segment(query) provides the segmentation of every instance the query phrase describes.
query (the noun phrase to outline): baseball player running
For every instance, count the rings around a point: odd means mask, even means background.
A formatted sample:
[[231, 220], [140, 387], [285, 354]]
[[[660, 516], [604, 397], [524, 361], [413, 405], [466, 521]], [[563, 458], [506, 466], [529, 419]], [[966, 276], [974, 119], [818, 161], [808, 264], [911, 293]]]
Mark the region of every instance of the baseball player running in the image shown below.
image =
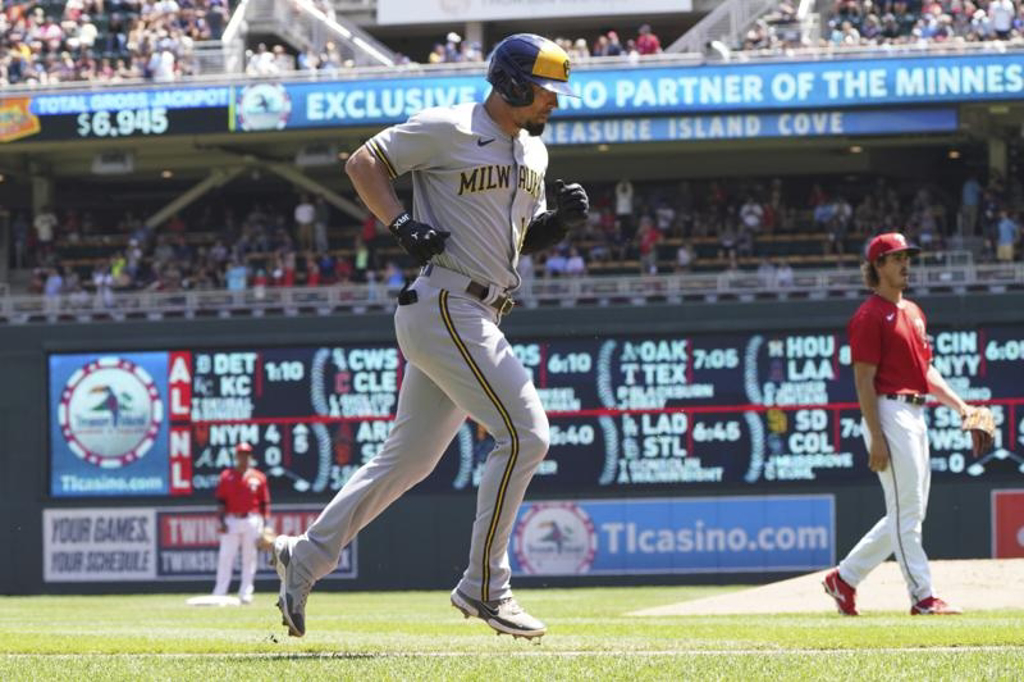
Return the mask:
[[230, 584], [235, 558], [241, 548], [241, 570], [239, 596], [241, 603], [248, 604], [252, 601], [257, 560], [257, 541], [270, 515], [270, 496], [266, 478], [263, 473], [250, 467], [253, 449], [249, 443], [239, 443], [235, 449], [235, 466], [221, 473], [215, 492], [219, 505], [218, 513], [220, 536], [217, 573], [213, 595], [226, 596]]
[[874, 293], [860, 306], [848, 324], [856, 390], [862, 413], [862, 428], [871, 470], [877, 473], [884, 492], [886, 515], [862, 538], [839, 565], [825, 576], [823, 585], [843, 615], [856, 615], [856, 586], [878, 565], [895, 553], [910, 595], [912, 614], [957, 614], [962, 612], [934, 595], [927, 557], [922, 545], [922, 525], [926, 514], [931, 474], [927, 428], [924, 416], [925, 395], [929, 393], [965, 419], [974, 409], [957, 396], [931, 363], [932, 353], [926, 333], [926, 319], [920, 308], [902, 295], [908, 284], [910, 257], [920, 251], [899, 233], [885, 233], [870, 241], [862, 268], [865, 283]]
[[[479, 617], [498, 632], [529, 638], [545, 635], [546, 625], [523, 610], [512, 596], [506, 544], [531, 476], [549, 448], [549, 424], [534, 385], [497, 325], [514, 306], [510, 295], [521, 283], [515, 268], [520, 254], [539, 251], [561, 241], [570, 229], [584, 223], [589, 201], [581, 185], [557, 182], [555, 210], [547, 210], [544, 181], [549, 157], [540, 136], [560, 94], [571, 96], [568, 55], [553, 42], [532, 34], [515, 34], [496, 45], [486, 75], [493, 89], [484, 103], [425, 110], [369, 139], [348, 161], [345, 169], [366, 206], [385, 224], [404, 249], [423, 266], [419, 277], [399, 297], [395, 320], [397, 341], [408, 362], [392, 429], [379, 454], [358, 470], [302, 536], [276, 538], [272, 559], [281, 578], [279, 606], [291, 636], [305, 634], [305, 602], [314, 583], [337, 565], [342, 547], [398, 497], [430, 473], [468, 415], [482, 425], [496, 440], [480, 481], [468, 565], [450, 600], [466, 617]], [[411, 171], [414, 193], [412, 215], [398, 201], [391, 181]]]

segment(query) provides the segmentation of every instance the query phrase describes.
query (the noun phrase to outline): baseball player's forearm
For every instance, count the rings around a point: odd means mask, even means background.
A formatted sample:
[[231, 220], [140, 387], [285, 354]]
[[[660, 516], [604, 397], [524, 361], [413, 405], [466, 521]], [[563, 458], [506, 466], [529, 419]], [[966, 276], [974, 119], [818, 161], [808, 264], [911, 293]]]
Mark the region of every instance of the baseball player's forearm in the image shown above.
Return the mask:
[[926, 376], [930, 393], [941, 403], [955, 410], [962, 417], [968, 410], [968, 406], [949, 386], [942, 376], [934, 366], [929, 366]]
[[877, 366], [859, 362], [854, 362], [854, 373], [855, 387], [862, 414], [873, 441], [883, 438], [878, 408], [878, 397], [874, 385], [874, 380], [877, 370]]
[[363, 145], [349, 158], [345, 165], [345, 170], [359, 196], [374, 215], [385, 225], [390, 225], [394, 219], [406, 210], [399, 200], [387, 170], [384, 165]]

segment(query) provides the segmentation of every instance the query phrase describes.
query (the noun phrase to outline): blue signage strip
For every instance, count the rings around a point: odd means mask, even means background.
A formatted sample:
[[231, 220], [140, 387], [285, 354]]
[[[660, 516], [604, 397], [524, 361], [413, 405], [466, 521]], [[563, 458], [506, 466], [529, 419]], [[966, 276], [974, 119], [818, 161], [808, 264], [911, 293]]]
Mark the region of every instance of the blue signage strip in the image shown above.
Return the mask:
[[828, 495], [699, 498], [556, 501], [525, 503], [519, 511], [513, 533], [510, 560], [513, 573], [521, 575], [612, 575], [795, 571], [814, 570], [835, 564], [834, 496]]
[[982, 100], [1019, 99], [1024, 93], [1024, 53], [998, 55], [868, 59], [688, 67], [672, 67], [628, 70], [579, 72], [573, 75], [573, 85], [581, 95], [580, 99], [565, 98], [563, 114], [573, 112], [634, 114], [850, 107], [972, 102]]
[[[664, 67], [577, 71], [571, 80], [579, 98], [562, 98], [554, 117], [645, 116], [690, 115], [718, 112], [754, 112], [863, 107], [920, 106], [994, 100], [1010, 100], [1024, 98], [1024, 53], [969, 55]], [[399, 122], [423, 108], [484, 100], [490, 89], [481, 72], [463, 76], [408, 76], [402, 78], [291, 83], [254, 82], [241, 86], [157, 88], [32, 95], [29, 113], [41, 117], [101, 111], [168, 109], [234, 108], [236, 130], [246, 131], [349, 126], [372, 126]]]
[[542, 137], [548, 145], [602, 144], [792, 137], [877, 135], [883, 134], [952, 132], [958, 129], [958, 112], [951, 108], [937, 109], [906, 109], [861, 111], [857, 110], [822, 110], [760, 114], [731, 114], [666, 117], [608, 118], [549, 122]]
[[226, 86], [217, 87], [157, 88], [120, 91], [111, 90], [80, 92], [69, 91], [65, 93], [32, 95], [30, 112], [38, 116], [66, 115], [87, 112], [151, 109], [159, 108], [170, 109], [198, 109], [230, 106], [233, 88]]

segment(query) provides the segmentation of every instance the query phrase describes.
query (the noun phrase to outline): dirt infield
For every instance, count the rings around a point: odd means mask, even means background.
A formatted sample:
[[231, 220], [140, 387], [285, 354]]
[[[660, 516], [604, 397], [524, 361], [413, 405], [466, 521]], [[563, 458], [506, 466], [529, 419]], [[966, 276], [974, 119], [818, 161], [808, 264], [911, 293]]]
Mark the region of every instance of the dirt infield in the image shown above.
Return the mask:
[[[835, 611], [834, 601], [824, 593], [821, 582], [827, 571], [823, 570], [802, 576], [733, 593], [633, 612], [628, 615], [651, 616], [799, 613]], [[938, 595], [950, 603], [962, 607], [965, 611], [1007, 609], [1024, 609], [1024, 590], [1019, 589], [1021, 577], [1024, 573], [1024, 559], [930, 561], [934, 588]], [[909, 610], [910, 602], [900, 570], [894, 561], [888, 561], [878, 568], [857, 588], [857, 604], [859, 612]]]

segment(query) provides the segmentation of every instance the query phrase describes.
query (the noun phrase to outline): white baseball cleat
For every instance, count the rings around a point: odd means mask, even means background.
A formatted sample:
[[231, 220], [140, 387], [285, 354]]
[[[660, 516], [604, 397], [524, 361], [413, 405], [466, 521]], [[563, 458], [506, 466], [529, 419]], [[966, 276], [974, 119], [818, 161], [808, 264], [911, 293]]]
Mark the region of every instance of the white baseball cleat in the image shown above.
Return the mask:
[[282, 615], [282, 624], [289, 628], [289, 636], [302, 637], [305, 633], [305, 625], [304, 621], [306, 600], [312, 587], [312, 583], [305, 583], [298, 580], [292, 567], [292, 550], [297, 538], [280, 534], [274, 541], [271, 556], [271, 563], [274, 567], [280, 579], [281, 583], [277, 605]]
[[522, 637], [528, 639], [538, 638], [546, 634], [546, 625], [528, 614], [512, 596], [497, 600], [484, 601], [470, 597], [456, 588], [451, 593], [451, 604], [467, 618], [472, 617], [480, 618], [496, 631], [498, 635], [508, 634], [516, 638]]

